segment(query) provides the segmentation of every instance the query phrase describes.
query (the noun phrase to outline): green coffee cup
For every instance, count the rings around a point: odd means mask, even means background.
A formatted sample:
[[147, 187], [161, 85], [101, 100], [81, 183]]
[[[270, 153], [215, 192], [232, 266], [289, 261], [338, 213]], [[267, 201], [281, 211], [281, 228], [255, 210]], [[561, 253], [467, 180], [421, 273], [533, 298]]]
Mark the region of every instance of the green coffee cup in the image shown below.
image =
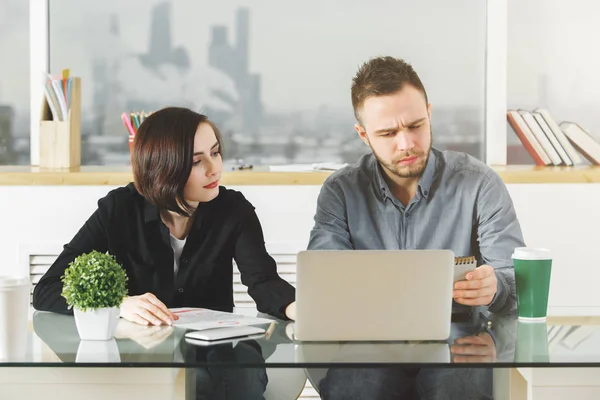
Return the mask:
[[546, 322], [536, 323], [532, 323], [528, 321], [519, 321], [517, 327], [517, 338], [514, 362], [549, 362], [548, 341], [548, 330]]
[[517, 297], [518, 315], [519, 319], [533, 322], [538, 321], [545, 321], [547, 314], [547, 309], [549, 293], [552, 260], [551, 255], [549, 250], [538, 248], [519, 247], [515, 249], [512, 257], [514, 264]]

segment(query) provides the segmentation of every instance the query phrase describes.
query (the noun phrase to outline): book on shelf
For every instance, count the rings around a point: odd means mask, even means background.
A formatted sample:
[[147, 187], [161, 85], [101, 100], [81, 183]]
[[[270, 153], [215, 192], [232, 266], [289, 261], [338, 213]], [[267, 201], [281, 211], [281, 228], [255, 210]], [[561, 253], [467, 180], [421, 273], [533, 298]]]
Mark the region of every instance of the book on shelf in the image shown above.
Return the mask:
[[538, 166], [552, 165], [552, 162], [528, 126], [519, 112], [515, 110], [507, 110], [507, 119], [512, 128], [530, 155]]
[[532, 115], [543, 133], [548, 139], [554, 149], [558, 155], [560, 160], [559, 164], [554, 163], [558, 166], [561, 162], [567, 166], [571, 166], [574, 164], [563, 147], [562, 147], [553, 131], [550, 128], [541, 114], [537, 112], [533, 112]]
[[523, 119], [531, 131], [538, 141], [544, 151], [550, 159], [553, 165], [560, 165], [562, 161], [558, 153], [532, 114], [532, 113], [526, 110], [519, 110], [519, 112], [523, 118]]
[[594, 165], [600, 165], [600, 144], [582, 127], [577, 123], [566, 121], [562, 121], [560, 126], [567, 137], [578, 151]]
[[600, 165], [600, 143], [579, 124], [568, 121], [557, 123], [547, 109], [538, 108], [533, 111], [523, 110], [507, 110], [507, 121], [537, 166], [556, 166], [560, 165], [569, 166], [579, 165], [583, 163], [581, 155], [594, 165]]
[[566, 136], [563, 131], [552, 117], [550, 113], [547, 109], [541, 108], [536, 108], [535, 112], [539, 113], [547, 124], [558, 140], [560, 144], [574, 165], [580, 165], [583, 161]]

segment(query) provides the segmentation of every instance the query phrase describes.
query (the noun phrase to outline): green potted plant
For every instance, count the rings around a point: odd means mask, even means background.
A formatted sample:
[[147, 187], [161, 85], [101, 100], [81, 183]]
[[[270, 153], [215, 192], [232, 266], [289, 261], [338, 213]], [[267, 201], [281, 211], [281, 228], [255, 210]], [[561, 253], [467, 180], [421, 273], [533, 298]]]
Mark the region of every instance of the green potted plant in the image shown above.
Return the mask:
[[69, 265], [61, 279], [63, 283], [63, 289], [61, 294], [65, 299], [70, 308], [73, 308], [75, 320], [79, 335], [82, 340], [108, 340], [113, 339], [120, 313], [119, 307], [127, 293], [127, 277], [125, 271], [112, 255], [95, 251], [80, 255], [73, 261]]

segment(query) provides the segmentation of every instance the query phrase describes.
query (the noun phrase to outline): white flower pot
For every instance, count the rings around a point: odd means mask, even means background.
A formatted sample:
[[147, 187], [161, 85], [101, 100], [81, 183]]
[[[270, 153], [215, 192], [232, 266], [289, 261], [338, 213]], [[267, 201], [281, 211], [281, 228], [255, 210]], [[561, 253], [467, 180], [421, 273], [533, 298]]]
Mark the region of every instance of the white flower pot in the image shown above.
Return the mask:
[[118, 324], [120, 311], [119, 308], [101, 308], [93, 310], [82, 311], [76, 308], [75, 307], [74, 312], [75, 320], [78, 332], [81, 340], [109, 340], [113, 338]]

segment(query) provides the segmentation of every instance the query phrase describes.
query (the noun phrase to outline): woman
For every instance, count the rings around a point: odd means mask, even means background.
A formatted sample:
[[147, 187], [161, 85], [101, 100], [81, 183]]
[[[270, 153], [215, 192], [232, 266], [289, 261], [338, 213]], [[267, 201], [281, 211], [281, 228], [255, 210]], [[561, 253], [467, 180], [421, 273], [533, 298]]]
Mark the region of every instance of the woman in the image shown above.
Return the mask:
[[36, 286], [33, 295], [33, 305], [37, 310], [71, 313], [62, 295], [61, 277], [71, 261], [81, 254], [96, 250], [112, 254], [124, 267], [129, 278], [128, 285], [129, 295], [121, 304], [121, 317], [140, 324], [172, 324], [178, 317], [168, 310], [175, 307], [196, 307], [229, 309], [233, 307], [233, 271], [232, 258], [236, 260], [242, 279], [259, 310], [283, 319], [293, 317], [295, 289], [277, 274], [276, 264], [266, 251], [261, 226], [253, 207], [241, 193], [219, 186], [222, 169], [221, 140], [218, 130], [205, 116], [183, 108], [167, 108], [151, 114], [139, 127], [132, 150], [132, 164], [134, 183], [112, 191], [98, 202], [98, 208], [74, 237]]

